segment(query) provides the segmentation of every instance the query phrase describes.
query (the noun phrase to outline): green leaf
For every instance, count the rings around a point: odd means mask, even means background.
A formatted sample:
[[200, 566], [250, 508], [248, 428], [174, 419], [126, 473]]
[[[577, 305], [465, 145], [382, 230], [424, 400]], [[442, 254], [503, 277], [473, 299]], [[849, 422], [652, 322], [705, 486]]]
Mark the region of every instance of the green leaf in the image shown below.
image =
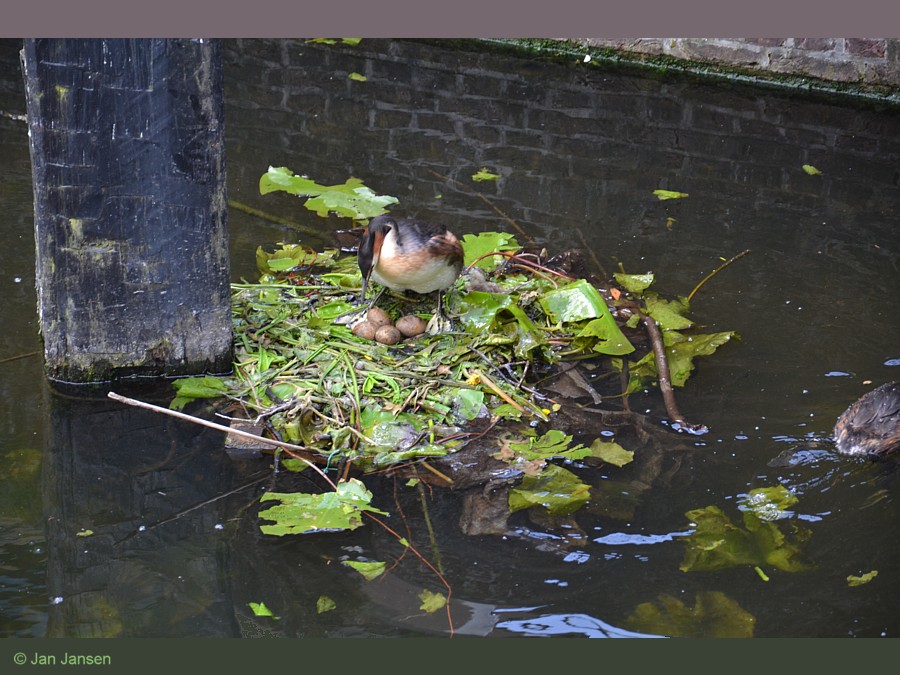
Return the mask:
[[615, 442], [607, 441], [597, 438], [592, 443], [590, 447], [591, 455], [607, 463], [620, 467], [625, 465], [633, 461], [634, 452], [626, 450], [622, 446]]
[[426, 589], [418, 596], [422, 603], [419, 608], [420, 609], [428, 613], [432, 613], [444, 607], [447, 601], [445, 595], [438, 593], [434, 593]]
[[590, 487], [582, 482], [573, 472], [549, 463], [538, 476], [525, 476], [519, 486], [510, 490], [508, 499], [511, 512], [540, 505], [553, 515], [567, 515], [578, 510], [588, 501], [590, 494]]
[[553, 322], [559, 323], [576, 322], [586, 319], [595, 319], [609, 314], [609, 310], [605, 302], [595, 287], [582, 278], [554, 290], [548, 292], [540, 299], [540, 303]]
[[790, 508], [798, 503], [798, 498], [782, 485], [774, 487], [759, 488], [752, 490], [738, 501], [739, 508], [749, 511], [762, 520], [772, 521], [786, 518], [791, 516]]
[[386, 206], [400, 201], [394, 197], [377, 195], [357, 178], [350, 178], [342, 184], [329, 186], [321, 185], [307, 178], [294, 175], [292, 171], [284, 167], [269, 167], [268, 172], [260, 177], [259, 192], [264, 195], [276, 191], [283, 191], [302, 197], [308, 197], [304, 207], [324, 217], [332, 213], [357, 220], [367, 219], [387, 212]]
[[682, 330], [693, 325], [693, 321], [687, 318], [685, 314], [689, 309], [689, 305], [686, 299], [682, 298], [667, 300], [661, 298], [655, 293], [646, 293], [644, 299], [648, 314], [656, 320], [662, 330]]
[[367, 77], [359, 73], [351, 72], [348, 76], [349, 79], [356, 81], [364, 82], [367, 81]]
[[518, 251], [521, 247], [512, 234], [493, 232], [484, 232], [477, 234], [465, 234], [461, 242], [464, 253], [464, 266], [471, 266], [474, 262], [477, 267], [490, 272], [503, 262], [506, 258], [500, 255], [490, 256], [480, 260], [479, 259], [491, 253], [501, 251]]
[[581, 349], [591, 348], [595, 352], [612, 355], [620, 355], [634, 352], [634, 347], [621, 331], [612, 316], [606, 303], [595, 287], [585, 280], [581, 279], [546, 293], [540, 298], [539, 303], [551, 320], [557, 323], [575, 323], [584, 320], [590, 320], [576, 335], [576, 346]]
[[509, 444], [509, 448], [526, 460], [543, 459], [549, 459], [555, 457], [564, 457], [572, 459], [579, 459], [589, 454], [589, 451], [581, 453], [580, 456], [572, 456], [580, 450], [584, 450], [584, 446], [580, 444], [570, 448], [573, 437], [559, 430], [552, 429], [539, 437], [532, 437], [523, 442]]
[[805, 163], [802, 167], [805, 172], [809, 175], [820, 175], [822, 172], [813, 166]]
[[685, 198], [689, 196], [688, 193], [659, 189], [653, 191], [653, 194], [660, 200], [669, 200], [674, 199]]
[[486, 168], [481, 168], [478, 172], [472, 175], [472, 180], [477, 182], [490, 181], [496, 181], [500, 176], [497, 174], [491, 172]]
[[654, 282], [654, 276], [652, 273], [640, 274], [636, 274], [614, 273], [614, 277], [621, 287], [626, 290], [637, 295], [641, 294]]
[[180, 410], [188, 403], [196, 399], [215, 398], [223, 396], [228, 390], [228, 386], [222, 379], [212, 376], [203, 376], [178, 379], [172, 383], [177, 393], [176, 397], [170, 402], [169, 409]]
[[770, 565], [787, 572], [803, 571], [810, 568], [803, 558], [802, 548], [810, 536], [810, 532], [791, 523], [791, 538], [784, 534], [779, 528], [777, 523], [761, 519], [748, 510], [743, 513], [744, 530], [733, 524], [718, 507], [711, 506], [690, 511], [686, 515], [696, 528], [685, 540], [686, 552], [680, 567], [682, 571], [709, 571], [744, 565], [752, 567]]
[[878, 574], [878, 570], [873, 570], [860, 576], [848, 575], [847, 580], [848, 586], [853, 587], [866, 584], [873, 580]]
[[318, 614], [322, 614], [326, 612], [334, 610], [337, 606], [335, 602], [329, 597], [325, 595], [321, 595], [317, 600], [317, 604], [316, 606]]
[[374, 561], [366, 562], [345, 560], [341, 563], [355, 570], [367, 580], [371, 581], [384, 573], [386, 567], [386, 563], [381, 561]]
[[249, 602], [248, 605], [253, 612], [255, 616], [263, 617], [267, 617], [278, 618], [269, 609], [264, 603], [259, 603]]
[[258, 513], [261, 519], [273, 521], [274, 525], [260, 525], [262, 533], [280, 536], [288, 534], [306, 534], [315, 532], [349, 530], [355, 529], [362, 524], [361, 512], [370, 511], [384, 515], [388, 514], [368, 505], [373, 496], [361, 482], [355, 479], [338, 483], [336, 491], [320, 494], [296, 493], [278, 493], [270, 492], [263, 495], [259, 501], [280, 501], [279, 505], [273, 506]]
[[633, 613], [626, 620], [626, 625], [629, 630], [672, 637], [725, 638], [746, 638], [753, 637], [755, 625], [755, 617], [741, 608], [735, 601], [719, 591], [702, 591], [697, 594], [693, 607], [687, 607], [682, 600], [666, 594], [659, 595], [656, 603], [649, 602], [638, 605]]

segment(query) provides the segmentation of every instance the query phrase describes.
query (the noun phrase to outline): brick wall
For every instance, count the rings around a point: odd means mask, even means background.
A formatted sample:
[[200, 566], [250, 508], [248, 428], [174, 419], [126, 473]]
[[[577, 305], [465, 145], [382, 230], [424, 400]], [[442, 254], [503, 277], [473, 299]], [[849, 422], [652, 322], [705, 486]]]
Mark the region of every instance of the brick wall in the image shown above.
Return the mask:
[[[461, 232], [510, 228], [495, 207], [554, 248], [581, 246], [580, 232], [603, 252], [635, 254], [632, 238], [649, 229], [661, 236], [641, 239], [639, 254], [654, 262], [660, 272], [679, 263], [666, 254], [665, 216], [672, 215], [681, 223], [720, 223], [716, 239], [697, 235], [696, 248], [712, 257], [747, 246], [770, 247], [757, 223], [793, 216], [783, 235], [786, 252], [801, 245], [801, 237], [816, 237], [822, 222], [845, 222], [848, 234], [862, 229], [857, 219], [892, 214], [900, 181], [900, 114], [875, 115], [824, 97], [732, 84], [618, 74], [614, 69], [580, 67], [580, 63], [551, 63], [419, 42], [365, 39], [357, 48], [316, 45], [297, 40], [233, 40], [225, 44], [229, 147], [229, 197], [320, 230], [325, 237], [330, 227], [286, 195], [258, 195], [258, 179], [268, 165], [287, 166], [323, 183], [341, 182], [353, 174], [377, 192], [400, 197], [399, 212], [442, 222]], [[660, 203], [651, 194], [657, 188], [688, 191], [691, 199]], [[498, 182], [474, 183], [470, 176], [483, 166], [502, 176]], [[812, 164], [824, 173], [814, 178], [803, 173], [802, 164]], [[349, 79], [352, 71], [367, 76], [365, 83]], [[238, 220], [232, 220], [234, 237], [242, 236]], [[695, 236], [688, 225], [677, 236]], [[476, 197], [483, 192], [492, 206]]]
[[811, 77], [831, 82], [869, 86], [888, 87], [896, 91], [900, 86], [900, 39], [893, 38], [629, 38], [607, 39], [595, 38], [575, 39], [571, 41], [586, 47], [610, 48], [640, 55], [661, 55], [698, 62], [705, 62], [766, 73]]

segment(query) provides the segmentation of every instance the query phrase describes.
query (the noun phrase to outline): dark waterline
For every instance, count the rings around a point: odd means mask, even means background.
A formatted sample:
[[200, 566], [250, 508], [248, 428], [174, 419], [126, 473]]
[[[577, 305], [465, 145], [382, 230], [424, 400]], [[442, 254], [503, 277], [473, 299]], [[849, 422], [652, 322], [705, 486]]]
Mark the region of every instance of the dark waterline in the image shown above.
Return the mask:
[[[577, 520], [586, 537], [573, 546], [558, 532], [517, 517], [510, 537], [466, 537], [459, 531], [459, 500], [454, 493], [435, 494], [428, 507], [454, 597], [471, 604], [473, 635], [624, 635], [636, 606], [669, 594], [692, 608], [700, 591], [722, 591], [756, 619], [755, 635], [765, 637], [898, 636], [897, 480], [894, 465], [838, 458], [828, 438], [834, 419], [860, 394], [898, 376], [900, 261], [900, 115], [897, 111], [742, 87], [631, 74], [407, 41], [365, 40], [355, 48], [273, 40], [238, 40], [225, 43], [229, 199], [301, 224], [311, 235], [231, 209], [232, 278], [255, 278], [255, 247], [298, 240], [314, 248], [334, 244], [329, 232], [347, 223], [320, 219], [287, 195], [259, 196], [257, 182], [268, 166], [285, 166], [325, 184], [356, 176], [377, 192], [396, 196], [403, 214], [441, 221], [460, 233], [511, 229], [506, 217], [551, 251], [588, 246], [606, 271], [654, 272], [663, 294], [686, 294], [710, 271], [744, 249], [752, 252], [708, 282], [692, 301], [692, 317], [709, 331], [736, 330], [743, 337], [702, 362], [678, 399], [683, 412], [712, 430], [700, 439], [672, 438], [690, 450], [662, 456], [663, 472], [648, 475], [646, 467], [583, 474], [583, 480], [635, 493], [631, 513], [587, 509]], [[220, 436], [98, 402], [62, 399], [46, 390], [38, 357], [0, 363], [2, 398], [0, 545], [5, 566], [0, 592], [2, 635], [281, 635], [286, 636], [433, 635], [447, 628], [440, 618], [416, 616], [420, 589], [439, 590], [432, 575], [409, 559], [383, 585], [363, 584], [337, 562], [343, 557], [394, 560], [401, 552], [393, 539], [374, 527], [334, 536], [273, 541], [258, 534], [255, 520], [238, 510], [266, 483], [255, 483], [266, 465], [232, 459], [222, 452]], [[790, 522], [809, 531], [810, 571], [789, 573], [766, 566], [767, 582], [747, 566], [716, 572], [681, 572], [688, 510], [715, 505], [740, 524], [739, 497], [752, 489], [781, 484], [800, 498]], [[0, 194], [6, 209], [0, 265], [0, 316], [6, 330], [1, 359], [40, 350], [36, 329], [30, 171], [25, 123], [0, 115]], [[14, 40], [0, 43], [0, 111], [25, 112]], [[428, 548], [416, 494], [401, 498], [420, 549]], [[666, 416], [657, 393], [632, 402], [657, 422]], [[283, 619], [275, 625], [253, 618], [246, 603], [263, 601]], [[166, 523], [169, 518], [241, 485], [247, 489]], [[469, 177], [483, 166], [502, 176], [497, 183], [473, 183]], [[687, 199], [660, 202], [651, 194], [657, 188], [688, 192]], [[314, 607], [320, 593], [335, 599], [338, 610], [318, 616]], [[878, 570], [869, 584], [851, 588], [846, 578]], [[389, 485], [382, 508], [396, 512]], [[823, 172], [808, 176], [804, 163]]]

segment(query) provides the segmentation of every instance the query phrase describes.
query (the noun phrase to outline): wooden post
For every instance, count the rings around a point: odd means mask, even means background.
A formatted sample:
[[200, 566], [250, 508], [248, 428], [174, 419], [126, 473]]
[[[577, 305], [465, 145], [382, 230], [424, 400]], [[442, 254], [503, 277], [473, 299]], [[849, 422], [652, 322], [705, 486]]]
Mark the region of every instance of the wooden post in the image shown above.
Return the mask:
[[34, 191], [38, 310], [48, 378], [63, 382], [101, 382], [132, 376], [165, 376], [228, 372], [232, 362], [229, 258], [226, 213], [223, 87], [220, 43], [215, 40], [159, 39], [25, 39], [23, 52]]

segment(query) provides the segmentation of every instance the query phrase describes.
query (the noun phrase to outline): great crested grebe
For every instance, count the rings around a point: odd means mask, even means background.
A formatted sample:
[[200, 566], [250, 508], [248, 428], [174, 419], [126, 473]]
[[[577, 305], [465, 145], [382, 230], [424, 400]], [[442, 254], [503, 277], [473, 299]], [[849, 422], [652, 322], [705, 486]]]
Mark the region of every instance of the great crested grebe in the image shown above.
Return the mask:
[[[437, 332], [442, 329], [441, 293], [457, 280], [463, 265], [463, 249], [457, 237], [444, 226], [411, 219], [402, 219], [382, 214], [372, 219], [364, 232], [358, 250], [358, 262], [362, 275], [362, 298], [364, 302], [368, 285], [371, 279], [387, 288], [397, 291], [412, 291], [422, 294], [437, 292], [438, 310], [429, 325], [429, 332]], [[380, 296], [380, 291], [370, 305], [375, 304]]]
[[861, 456], [883, 456], [900, 449], [900, 381], [893, 381], [885, 384], [864, 395], [851, 405], [847, 409], [838, 419], [834, 427], [833, 436], [838, 452], [848, 455]]

